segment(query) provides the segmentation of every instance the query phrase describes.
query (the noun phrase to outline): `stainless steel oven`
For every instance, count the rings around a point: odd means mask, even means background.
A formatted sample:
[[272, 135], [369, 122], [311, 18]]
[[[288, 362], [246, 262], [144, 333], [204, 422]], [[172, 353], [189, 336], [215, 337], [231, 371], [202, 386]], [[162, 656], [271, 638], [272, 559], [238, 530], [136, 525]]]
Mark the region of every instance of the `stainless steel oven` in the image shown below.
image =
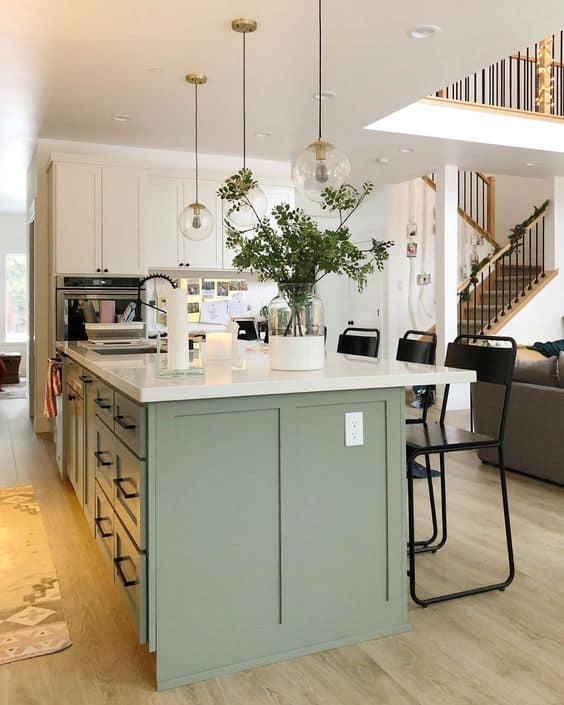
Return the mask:
[[94, 277], [58, 276], [56, 280], [56, 340], [86, 340], [85, 323], [121, 323], [139, 320], [139, 313], [137, 305], [138, 289], [141, 279], [137, 277]]

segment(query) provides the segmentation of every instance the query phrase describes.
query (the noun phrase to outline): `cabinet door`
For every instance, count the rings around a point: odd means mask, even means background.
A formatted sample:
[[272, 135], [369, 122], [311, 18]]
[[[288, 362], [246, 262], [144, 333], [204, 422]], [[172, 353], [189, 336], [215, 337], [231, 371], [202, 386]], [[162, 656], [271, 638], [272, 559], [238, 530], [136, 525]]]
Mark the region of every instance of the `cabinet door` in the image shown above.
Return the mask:
[[[282, 203], [289, 203], [291, 207], [294, 207], [295, 199], [295, 190], [291, 187], [273, 186], [267, 185], [261, 187], [265, 194], [267, 199], [267, 215], [271, 216], [273, 207]], [[226, 242], [227, 234], [225, 230], [223, 221], [228, 209], [228, 203], [222, 203], [223, 213], [220, 221], [222, 240], [222, 265], [224, 269], [234, 269], [232, 260], [235, 253], [226, 246]]]
[[[218, 183], [206, 181], [199, 181], [199, 201], [210, 210], [214, 218], [214, 229], [208, 238], [202, 241], [191, 241], [180, 236], [184, 255], [181, 261], [192, 269], [222, 269], [221, 212], [217, 195]], [[195, 201], [195, 180], [184, 180], [182, 208]]]
[[65, 398], [64, 421], [65, 427], [64, 436], [65, 450], [64, 454], [65, 472], [76, 492], [76, 403], [75, 404], [76, 397], [72, 388], [67, 385], [65, 388]]
[[[84, 511], [91, 530], [94, 534], [95, 502], [95, 484], [96, 458], [93, 453], [96, 449], [96, 427], [95, 423], [96, 417], [95, 392], [94, 383], [85, 381], [85, 405], [86, 409], [84, 442], [85, 446], [84, 455]], [[92, 379], [88, 374], [85, 379]]]
[[102, 172], [101, 167], [77, 163], [55, 163], [51, 168], [50, 176], [51, 186], [51, 223], [55, 254], [55, 270], [57, 274], [92, 274], [102, 270], [101, 246], [101, 190]]
[[147, 185], [147, 201], [146, 210], [147, 232], [147, 266], [152, 269], [167, 268], [175, 268], [183, 265], [184, 243], [179, 239], [178, 216], [182, 208], [183, 198], [183, 183], [181, 179], [162, 177], [149, 177]]
[[84, 402], [82, 398], [78, 396], [74, 402], [75, 406], [75, 430], [76, 438], [75, 443], [76, 451], [75, 474], [75, 481], [74, 486], [77, 497], [81, 506], [84, 507], [84, 473], [85, 451], [85, 425]]
[[102, 177], [102, 261], [103, 271], [115, 274], [133, 275], [145, 272], [142, 196], [144, 173], [136, 169], [116, 167], [104, 167]]

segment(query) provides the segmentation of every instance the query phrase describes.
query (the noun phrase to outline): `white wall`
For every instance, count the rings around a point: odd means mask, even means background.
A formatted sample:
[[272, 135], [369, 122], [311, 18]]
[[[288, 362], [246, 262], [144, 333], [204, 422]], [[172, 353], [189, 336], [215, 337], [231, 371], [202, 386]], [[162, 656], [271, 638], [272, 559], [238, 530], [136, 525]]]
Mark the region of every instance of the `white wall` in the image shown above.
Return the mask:
[[[410, 182], [405, 182], [391, 187], [390, 192], [389, 225], [388, 230], [389, 238], [397, 242], [391, 251], [390, 259], [385, 271], [385, 288], [387, 300], [386, 333], [386, 347], [382, 354], [392, 358], [396, 355], [397, 340], [409, 329], [427, 330], [435, 324], [435, 193], [420, 178]], [[407, 225], [412, 215], [418, 229], [417, 243], [418, 247], [416, 258], [407, 258]], [[432, 282], [430, 285], [418, 286], [416, 280], [419, 273], [431, 273]]]
[[[385, 275], [376, 273], [371, 276], [366, 289], [362, 296], [362, 310], [359, 310], [359, 298], [356, 294], [356, 286], [345, 276], [329, 275], [322, 279], [318, 287], [318, 293], [324, 303], [327, 332], [327, 351], [336, 351], [339, 334], [346, 328], [350, 319], [355, 320], [356, 325], [363, 327], [380, 327], [382, 336], [381, 355], [385, 349], [386, 341], [386, 297]], [[349, 223], [352, 241], [368, 248], [372, 238], [380, 240], [393, 240], [389, 227], [389, 187], [384, 186], [374, 191], [351, 218]], [[307, 201], [302, 195], [296, 193], [296, 204], [315, 217], [321, 229], [335, 229], [338, 225], [337, 216], [322, 213], [317, 205]], [[381, 323], [379, 321], [378, 310], [380, 314]]]
[[20, 367], [21, 376], [26, 376], [27, 343], [6, 343], [5, 338], [5, 315], [6, 311], [5, 288], [5, 266], [7, 254], [26, 254], [26, 219], [24, 214], [8, 213], [0, 213], [0, 351], [11, 352], [19, 352], [22, 356], [22, 361]]
[[507, 243], [510, 231], [515, 225], [524, 221], [533, 211], [533, 206], [540, 206], [545, 200], [550, 198], [550, 179], [541, 179], [520, 177], [504, 175], [495, 175], [495, 197], [496, 239], [502, 248]]

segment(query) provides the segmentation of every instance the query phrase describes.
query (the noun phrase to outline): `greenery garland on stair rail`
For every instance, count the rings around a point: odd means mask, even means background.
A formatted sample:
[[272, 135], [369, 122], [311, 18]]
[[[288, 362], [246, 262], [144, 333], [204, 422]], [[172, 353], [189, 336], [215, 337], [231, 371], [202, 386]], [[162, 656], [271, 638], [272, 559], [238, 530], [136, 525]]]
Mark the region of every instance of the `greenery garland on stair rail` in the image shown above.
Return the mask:
[[[520, 223], [510, 230], [510, 234], [508, 238], [510, 247], [505, 254], [510, 254], [516, 251], [527, 230], [535, 221], [538, 218], [546, 212], [550, 201], [546, 200], [540, 207], [534, 206], [533, 212], [527, 219]], [[473, 264], [471, 270], [466, 287], [459, 293], [459, 300], [461, 303], [470, 301], [470, 290], [472, 285], [477, 285], [479, 281], [477, 277], [478, 272], [489, 263], [498, 252], [500, 248], [498, 246], [491, 254], [485, 257], [479, 262]]]

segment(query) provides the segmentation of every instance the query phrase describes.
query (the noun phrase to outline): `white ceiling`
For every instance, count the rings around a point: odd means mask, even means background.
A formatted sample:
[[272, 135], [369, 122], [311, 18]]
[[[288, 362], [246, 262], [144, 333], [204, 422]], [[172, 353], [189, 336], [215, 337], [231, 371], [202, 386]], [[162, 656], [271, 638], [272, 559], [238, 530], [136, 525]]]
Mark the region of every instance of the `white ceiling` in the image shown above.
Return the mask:
[[[241, 148], [240, 88], [241, 68], [241, 38], [230, 29], [230, 19], [242, 15], [258, 19], [259, 31], [248, 38], [248, 154], [269, 159], [290, 159], [316, 136], [315, 104], [311, 97], [316, 88], [316, 0], [287, 0], [274, 3], [263, 0], [36, 0], [3, 1], [0, 35], [0, 209], [23, 207], [26, 168], [36, 136], [180, 150], [192, 148], [192, 91], [182, 80], [188, 71], [207, 72], [210, 83], [201, 90], [200, 151], [237, 155]], [[406, 138], [362, 130], [365, 125], [564, 26], [564, 4], [559, 0], [474, 1], [466, 4], [445, 0], [406, 0], [395, 2], [324, 0], [325, 34], [325, 88], [335, 90], [338, 96], [325, 104], [325, 136], [350, 155], [354, 179], [397, 180], [425, 172], [460, 149], [465, 159], [479, 155], [479, 146], [460, 145], [421, 138], [408, 139], [418, 149], [413, 155], [396, 152]], [[408, 40], [406, 29], [425, 23], [439, 25], [443, 31], [430, 41]], [[482, 151], [486, 158], [499, 153], [502, 163], [513, 169], [525, 159], [510, 160], [503, 150], [489, 147]], [[373, 161], [382, 152], [392, 157], [392, 163], [384, 167]], [[122, 124], [111, 120], [113, 114], [128, 114], [133, 120]], [[262, 140], [253, 135], [257, 131], [271, 131], [272, 136]]]

